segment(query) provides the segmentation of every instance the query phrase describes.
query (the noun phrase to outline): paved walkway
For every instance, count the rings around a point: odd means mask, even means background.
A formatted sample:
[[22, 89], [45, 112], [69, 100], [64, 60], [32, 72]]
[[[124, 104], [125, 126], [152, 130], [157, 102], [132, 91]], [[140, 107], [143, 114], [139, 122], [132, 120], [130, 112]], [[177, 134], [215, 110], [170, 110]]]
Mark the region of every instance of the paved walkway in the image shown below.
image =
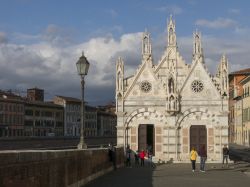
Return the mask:
[[[237, 164], [231, 164], [229, 168], [221, 168], [221, 164], [207, 164], [205, 174], [197, 170], [193, 173], [191, 170], [191, 164], [170, 164], [160, 165], [153, 169], [149, 167], [143, 167], [121, 168], [111, 172], [87, 184], [85, 187], [197, 187], [250, 187], [250, 164], [246, 163], [241, 163]], [[196, 167], [200, 166], [196, 163]]]

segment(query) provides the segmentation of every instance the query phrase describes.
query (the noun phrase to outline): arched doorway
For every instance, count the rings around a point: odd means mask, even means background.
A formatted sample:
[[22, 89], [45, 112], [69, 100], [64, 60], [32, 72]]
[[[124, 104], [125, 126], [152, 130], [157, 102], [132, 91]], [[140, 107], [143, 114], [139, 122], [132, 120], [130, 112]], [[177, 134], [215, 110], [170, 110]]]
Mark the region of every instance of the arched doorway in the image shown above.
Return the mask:
[[196, 147], [194, 148], [198, 151], [200, 150], [202, 146], [206, 146], [204, 147], [207, 148], [207, 130], [205, 125], [192, 125], [190, 128], [190, 149], [191, 151], [192, 147]]
[[143, 150], [151, 149], [151, 150], [154, 155], [155, 149], [155, 132], [154, 125], [152, 124], [140, 124], [138, 130], [138, 149], [140, 152], [143, 148]]

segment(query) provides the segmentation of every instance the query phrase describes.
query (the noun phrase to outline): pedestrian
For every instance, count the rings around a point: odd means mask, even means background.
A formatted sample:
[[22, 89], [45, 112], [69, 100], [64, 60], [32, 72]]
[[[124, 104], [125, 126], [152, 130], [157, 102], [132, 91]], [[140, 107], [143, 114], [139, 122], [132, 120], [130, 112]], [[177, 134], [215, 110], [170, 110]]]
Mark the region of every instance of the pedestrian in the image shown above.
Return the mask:
[[222, 152], [223, 150], [223, 158], [222, 169], [224, 167], [225, 161], [226, 159], [226, 165], [228, 168], [228, 162], [229, 154], [229, 150], [227, 146], [228, 145], [224, 145]]
[[137, 150], [138, 151], [134, 152], [135, 166], [139, 166], [139, 151]]
[[192, 171], [194, 172], [196, 168], [195, 166], [196, 164], [196, 160], [198, 155], [197, 152], [193, 146], [190, 153], [190, 158], [192, 166]]
[[131, 150], [129, 144], [126, 149], [126, 165], [127, 167], [131, 167]]
[[205, 146], [206, 145], [203, 145], [200, 150], [199, 152], [200, 158], [200, 170], [201, 172], [205, 172], [205, 164], [207, 157], [207, 152]]
[[149, 165], [150, 167], [155, 168], [156, 166], [153, 161], [153, 157], [152, 159], [153, 155], [152, 150], [148, 150], [148, 155]]
[[112, 148], [112, 157], [113, 167], [115, 171], [117, 169], [116, 160], [116, 148], [114, 145]]
[[109, 143], [108, 147], [108, 151], [109, 161], [111, 162], [113, 160], [112, 157], [113, 146], [112, 143]]
[[143, 148], [139, 155], [141, 163], [141, 166], [144, 166], [145, 154], [145, 150], [144, 152]]

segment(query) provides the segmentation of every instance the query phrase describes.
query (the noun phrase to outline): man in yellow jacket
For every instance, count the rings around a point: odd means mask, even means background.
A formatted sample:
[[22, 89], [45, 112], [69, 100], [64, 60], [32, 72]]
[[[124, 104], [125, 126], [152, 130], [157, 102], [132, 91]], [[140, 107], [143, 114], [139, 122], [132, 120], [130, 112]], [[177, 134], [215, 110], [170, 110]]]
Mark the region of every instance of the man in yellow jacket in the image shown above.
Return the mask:
[[198, 156], [197, 152], [193, 146], [190, 153], [190, 158], [192, 166], [192, 170], [194, 173], [196, 166], [195, 168], [196, 162], [197, 156]]

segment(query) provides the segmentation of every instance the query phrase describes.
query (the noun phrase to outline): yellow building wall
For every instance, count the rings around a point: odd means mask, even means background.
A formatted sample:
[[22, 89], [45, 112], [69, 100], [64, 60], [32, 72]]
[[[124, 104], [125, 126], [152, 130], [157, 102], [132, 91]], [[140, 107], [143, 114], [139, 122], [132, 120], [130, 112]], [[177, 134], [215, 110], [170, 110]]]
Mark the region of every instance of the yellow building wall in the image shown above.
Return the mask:
[[250, 146], [250, 95], [249, 91], [250, 87], [250, 81], [243, 86], [245, 93], [243, 99], [243, 132], [242, 137], [243, 141], [243, 145]]

